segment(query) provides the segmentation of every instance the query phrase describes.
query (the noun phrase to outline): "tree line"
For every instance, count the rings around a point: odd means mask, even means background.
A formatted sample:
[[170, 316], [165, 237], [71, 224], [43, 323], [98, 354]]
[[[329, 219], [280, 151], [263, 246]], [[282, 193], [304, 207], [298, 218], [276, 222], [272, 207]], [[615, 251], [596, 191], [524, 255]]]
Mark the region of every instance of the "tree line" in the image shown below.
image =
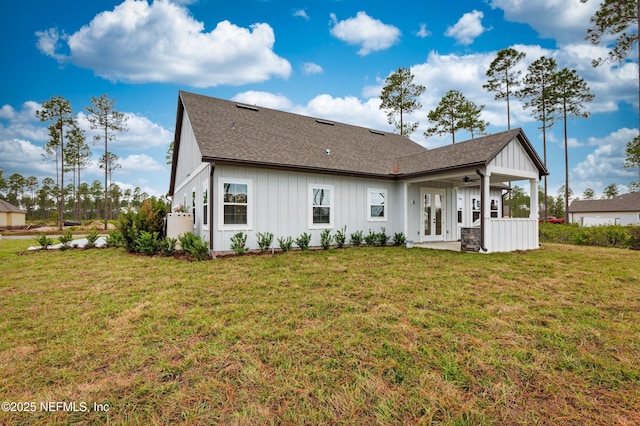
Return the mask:
[[[114, 108], [115, 100], [111, 99], [106, 94], [99, 97], [92, 97], [90, 106], [85, 107], [90, 128], [97, 132], [93, 137], [94, 144], [104, 143], [104, 153], [99, 160], [99, 167], [104, 170], [104, 184], [95, 180], [92, 185], [82, 181], [82, 171], [91, 165], [92, 152], [86, 141], [85, 131], [80, 127], [70, 101], [61, 96], [55, 96], [42, 102], [41, 108], [36, 111], [36, 116], [42, 123], [48, 123], [49, 140], [43, 147], [43, 159], [55, 164], [55, 179], [47, 176], [40, 183], [35, 176], [24, 177], [17, 172], [5, 179], [0, 168], [0, 195], [16, 206], [24, 208], [31, 219], [55, 219], [61, 230], [65, 219], [87, 219], [103, 217], [106, 230], [108, 219], [117, 215], [122, 199], [129, 203], [136, 202], [136, 190], [123, 193], [118, 186], [111, 181], [114, 170], [120, 168], [117, 155], [108, 150], [108, 144], [115, 139], [117, 133], [126, 131], [127, 116]], [[71, 178], [71, 184], [65, 184], [65, 178]], [[97, 195], [96, 190], [101, 190], [101, 196]], [[99, 204], [101, 213], [97, 212]]]
[[24, 210], [27, 214], [27, 220], [36, 221], [44, 221], [55, 220], [58, 224], [58, 200], [64, 196], [65, 202], [64, 208], [65, 214], [65, 219], [78, 220], [86, 220], [103, 219], [106, 206], [108, 218], [117, 218], [120, 212], [125, 209], [140, 207], [145, 199], [149, 198], [149, 194], [139, 188], [122, 190], [117, 184], [111, 183], [107, 191], [106, 204], [104, 186], [100, 180], [94, 180], [91, 184], [87, 182], [82, 182], [78, 185], [71, 183], [64, 188], [64, 194], [60, 194], [60, 188], [52, 177], [45, 177], [40, 180], [35, 176], [25, 177], [17, 172], [5, 177], [4, 171], [0, 168], [0, 198]]

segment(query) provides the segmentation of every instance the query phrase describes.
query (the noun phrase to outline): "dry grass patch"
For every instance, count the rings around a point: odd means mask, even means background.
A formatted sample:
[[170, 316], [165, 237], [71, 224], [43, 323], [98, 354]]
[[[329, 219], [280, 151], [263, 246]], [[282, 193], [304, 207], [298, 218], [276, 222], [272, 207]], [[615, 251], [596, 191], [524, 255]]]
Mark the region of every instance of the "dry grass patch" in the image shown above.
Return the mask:
[[70, 401], [109, 404], [109, 412], [0, 412], [0, 424], [56, 423], [173, 424], [306, 424], [329, 423], [360, 424], [576, 424], [640, 424], [640, 261], [639, 252], [548, 244], [534, 252], [483, 255], [400, 248], [366, 248], [230, 258], [193, 263], [172, 259], [131, 256], [116, 249], [18, 254], [29, 243], [4, 240], [0, 242], [0, 382], [0, 394], [6, 401]]

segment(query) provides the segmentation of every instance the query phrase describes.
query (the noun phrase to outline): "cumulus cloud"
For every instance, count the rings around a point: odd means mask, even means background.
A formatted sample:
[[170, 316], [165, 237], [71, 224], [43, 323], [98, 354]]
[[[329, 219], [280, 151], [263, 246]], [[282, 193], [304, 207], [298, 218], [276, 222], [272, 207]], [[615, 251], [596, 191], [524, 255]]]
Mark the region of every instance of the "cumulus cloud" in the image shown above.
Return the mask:
[[298, 9], [293, 12], [293, 16], [298, 17], [300, 17], [306, 20], [309, 20], [310, 18], [306, 12], [306, 10], [304, 9]]
[[244, 91], [246, 92], [239, 93], [232, 98], [233, 101], [244, 103], [244, 104], [261, 106], [267, 108], [282, 110], [288, 110], [292, 105], [291, 101], [283, 95], [260, 91]]
[[49, 140], [49, 134], [45, 124], [41, 123], [36, 117], [36, 111], [41, 109], [41, 104], [33, 101], [28, 101], [23, 103], [21, 110], [14, 109], [11, 105], [4, 105], [0, 110], [0, 139], [8, 140], [9, 139], [17, 139], [32, 140], [40, 142], [44, 142]]
[[586, 34], [590, 18], [598, 8], [600, 1], [590, 1], [583, 3], [578, 0], [541, 0], [533, 1], [511, 0], [490, 0], [490, 6], [495, 9], [502, 9], [506, 20], [527, 24], [536, 31], [541, 37], [554, 39], [561, 44], [583, 40]]
[[[165, 1], [156, 1], [150, 4], [145, 1], [126, 0], [111, 11], [105, 11], [95, 16], [90, 23], [71, 35], [60, 34], [56, 28], [36, 33], [38, 47], [43, 54], [53, 57], [61, 63], [69, 63], [92, 70], [98, 75], [109, 80], [133, 83], [168, 82], [198, 87], [212, 87], [220, 85], [238, 85], [265, 81], [273, 77], [288, 78], [291, 72], [290, 62], [274, 53], [275, 34], [272, 28], [266, 23], [254, 23], [249, 29], [239, 27], [227, 21], [219, 22], [211, 32], [205, 32], [203, 23], [195, 20], [184, 6]], [[58, 53], [58, 48], [63, 40], [68, 48], [69, 54]]]
[[485, 15], [480, 11], [475, 10], [464, 14], [455, 25], [449, 27], [445, 33], [445, 36], [455, 38], [459, 44], [466, 45], [470, 44], [487, 29], [482, 26], [482, 19]]
[[416, 33], [417, 36], [421, 38], [425, 38], [431, 35], [431, 32], [427, 30], [427, 27], [425, 23], [420, 23], [420, 28]]
[[392, 25], [384, 24], [382, 21], [369, 17], [364, 11], [359, 11], [355, 18], [351, 18], [341, 21], [338, 20], [335, 14], [330, 14], [333, 25], [330, 31], [331, 35], [352, 45], [359, 45], [361, 49], [357, 52], [361, 56], [365, 56], [374, 51], [383, 50], [387, 49], [397, 43], [400, 37], [401, 33], [399, 29]]
[[320, 74], [323, 72], [323, 68], [319, 65], [315, 63], [311, 62], [306, 62], [301, 65], [302, 70], [305, 75]]
[[[147, 117], [134, 113], [124, 113], [127, 118], [126, 125], [128, 131], [116, 133], [116, 139], [110, 142], [110, 146], [120, 148], [128, 149], [143, 150], [154, 147], [168, 146], [173, 138], [173, 132], [169, 131], [160, 125], [151, 121]], [[89, 144], [93, 139], [94, 135], [99, 135], [100, 131], [95, 129], [91, 129], [87, 115], [82, 112], [77, 114], [79, 126], [85, 131], [86, 137]]]
[[378, 98], [374, 98], [363, 100], [354, 96], [338, 97], [334, 97], [328, 94], [321, 94], [310, 100], [306, 105], [293, 107], [293, 112], [305, 115], [322, 118], [364, 127], [385, 130], [383, 129], [391, 130], [386, 120], [386, 115], [379, 109], [380, 101]]
[[159, 163], [151, 157], [145, 154], [134, 154], [117, 160], [121, 167], [118, 171], [118, 173], [130, 174], [139, 173], [140, 171], [151, 172], [160, 172], [165, 170], [166, 166]]

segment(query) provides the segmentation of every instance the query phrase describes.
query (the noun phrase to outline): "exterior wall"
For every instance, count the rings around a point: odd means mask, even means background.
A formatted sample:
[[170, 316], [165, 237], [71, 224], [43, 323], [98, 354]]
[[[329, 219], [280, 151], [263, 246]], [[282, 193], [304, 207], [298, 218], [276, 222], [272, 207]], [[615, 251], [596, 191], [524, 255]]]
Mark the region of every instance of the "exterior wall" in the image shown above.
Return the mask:
[[501, 219], [487, 219], [485, 233], [485, 244], [488, 253], [495, 252], [508, 252], [518, 250], [533, 250], [539, 248], [538, 221], [534, 218], [499, 218]]
[[4, 212], [0, 212], [0, 227], [4, 227], [9, 226], [8, 223], [8, 213]]
[[[203, 166], [202, 159], [202, 155], [198, 147], [194, 133], [186, 110], [185, 110], [181, 129], [179, 150], [178, 155], [178, 161], [176, 165], [175, 186], [174, 191], [178, 191], [182, 186], [187, 184], [193, 177], [198, 168]], [[172, 203], [172, 207], [177, 206], [176, 204]], [[176, 194], [174, 194], [174, 202], [176, 199]], [[181, 196], [178, 200], [182, 200]]]
[[498, 153], [494, 159], [489, 163], [489, 167], [495, 172], [500, 172], [509, 171], [509, 174], [514, 174], [522, 176], [526, 176], [533, 175], [534, 177], [538, 175], [538, 170], [527, 153], [522, 147], [518, 141], [514, 139]]
[[[311, 199], [310, 194], [313, 185], [320, 185], [332, 188], [333, 225], [329, 228], [333, 233], [346, 225], [347, 242], [351, 233], [361, 230], [365, 236], [369, 231], [378, 232], [384, 227], [388, 236], [403, 231], [402, 222], [402, 185], [394, 181], [275, 170], [245, 167], [236, 167], [219, 165], [214, 168], [213, 181], [213, 193], [210, 199], [213, 207], [214, 251], [231, 251], [230, 238], [239, 231], [247, 232], [247, 246], [251, 249], [257, 249], [257, 233], [270, 232], [274, 234], [273, 247], [278, 247], [277, 237], [291, 237], [295, 239], [304, 232], [311, 234], [311, 246], [320, 246], [320, 234], [325, 227], [310, 224]], [[223, 211], [222, 184], [226, 182], [246, 183], [248, 187], [248, 225], [224, 225], [221, 215]], [[368, 193], [371, 188], [386, 191], [385, 209], [387, 216], [383, 221], [368, 219]], [[209, 235], [203, 235], [207, 240]]]
[[590, 219], [595, 219], [591, 222], [607, 222], [611, 224], [624, 225], [622, 226], [631, 225], [640, 225], [640, 211], [636, 212], [595, 212], [591, 213], [587, 212], [579, 213], [570, 213], [570, 219], [571, 223], [577, 223], [581, 225], [588, 225]]
[[[480, 227], [480, 208], [479, 204], [480, 200], [480, 191], [479, 187], [458, 187], [457, 189], [456, 214], [457, 232], [457, 239], [460, 239], [461, 227]], [[492, 218], [499, 218], [503, 217], [502, 190], [496, 189], [491, 189], [490, 192], [491, 205], [497, 207], [497, 210], [491, 210], [490, 214]], [[457, 213], [460, 208], [462, 213]], [[474, 199], [477, 203], [474, 207]]]
[[455, 190], [453, 184], [435, 181], [408, 183], [407, 190], [407, 227], [406, 238], [419, 243], [422, 239], [422, 201], [420, 198], [421, 188], [431, 188], [444, 190], [445, 203], [444, 204], [445, 226], [444, 241], [454, 241], [458, 239], [457, 230], [457, 199], [455, 195]]
[[26, 215], [23, 213], [4, 212], [0, 212], [0, 227], [16, 227], [25, 226], [26, 220]]

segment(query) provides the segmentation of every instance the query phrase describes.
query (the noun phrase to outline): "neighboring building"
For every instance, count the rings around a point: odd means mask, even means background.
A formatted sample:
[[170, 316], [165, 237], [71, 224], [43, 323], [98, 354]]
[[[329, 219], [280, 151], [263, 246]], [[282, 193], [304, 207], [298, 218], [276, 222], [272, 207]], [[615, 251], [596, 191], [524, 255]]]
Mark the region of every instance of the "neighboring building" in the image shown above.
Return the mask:
[[[239, 231], [247, 232], [249, 248], [257, 248], [256, 233], [272, 232], [275, 237], [297, 237], [306, 231], [312, 235], [311, 245], [319, 246], [321, 230], [347, 228], [347, 233], [385, 230], [389, 236], [402, 231], [407, 239], [416, 242], [459, 240], [461, 227], [479, 227], [483, 247], [487, 252], [538, 249], [538, 181], [548, 172], [522, 130], [518, 129], [429, 150], [401, 135], [183, 92], [179, 92], [175, 138], [169, 194], [172, 198], [172, 209], [190, 212], [194, 215], [194, 232], [207, 240], [212, 251], [230, 251], [230, 238]], [[531, 194], [530, 218], [502, 218], [502, 188], [503, 182], [529, 180]]]
[[625, 194], [608, 199], [588, 200], [574, 200], [569, 207], [569, 219], [571, 223], [576, 223], [587, 226], [613, 224], [626, 225], [640, 225], [640, 192]]
[[17, 207], [3, 200], [0, 200], [0, 228], [8, 228], [21, 227], [25, 226], [26, 217], [26, 213], [22, 210]]

